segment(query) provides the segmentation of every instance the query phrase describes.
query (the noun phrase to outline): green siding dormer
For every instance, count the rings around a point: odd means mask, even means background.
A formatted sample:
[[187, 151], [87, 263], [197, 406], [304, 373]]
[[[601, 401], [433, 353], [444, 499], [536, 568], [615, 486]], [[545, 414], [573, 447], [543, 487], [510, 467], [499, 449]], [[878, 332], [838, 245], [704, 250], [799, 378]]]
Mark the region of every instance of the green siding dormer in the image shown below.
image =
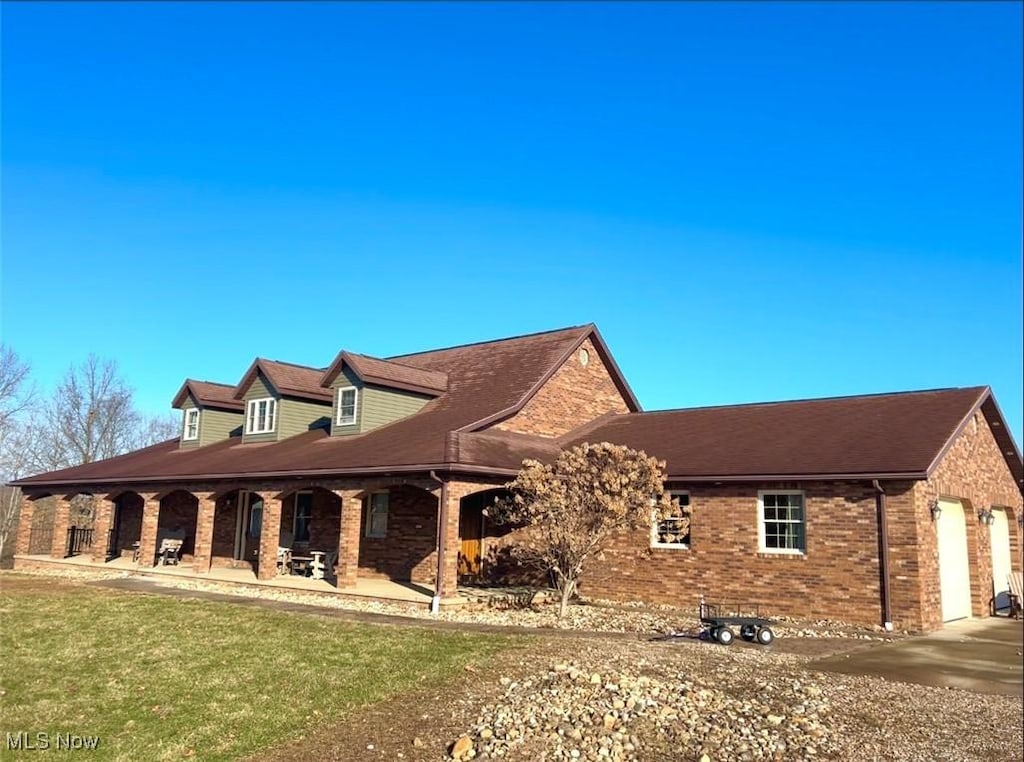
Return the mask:
[[[331, 408], [330, 403], [321, 403], [280, 395], [263, 373], [259, 373], [244, 393], [243, 399], [245, 403], [243, 443], [268, 442], [279, 441], [316, 428], [326, 428], [330, 424]], [[257, 433], [249, 433], [249, 402], [266, 398], [274, 400], [274, 424], [272, 431]]]
[[[243, 421], [243, 413], [200, 405], [190, 393], [182, 403], [182, 427], [180, 445], [181, 449], [190, 449], [204, 446], [218, 442], [233, 436], [240, 436], [242, 432]], [[198, 438], [192, 439], [185, 439], [185, 432], [186, 410], [199, 409]]]
[[[344, 436], [365, 433], [379, 427], [414, 414], [431, 400], [431, 396], [363, 383], [349, 367], [343, 367], [332, 384], [334, 392], [334, 402], [330, 428], [332, 436]], [[356, 418], [355, 423], [343, 425], [338, 423], [339, 409], [339, 388], [354, 387], [357, 391]]]

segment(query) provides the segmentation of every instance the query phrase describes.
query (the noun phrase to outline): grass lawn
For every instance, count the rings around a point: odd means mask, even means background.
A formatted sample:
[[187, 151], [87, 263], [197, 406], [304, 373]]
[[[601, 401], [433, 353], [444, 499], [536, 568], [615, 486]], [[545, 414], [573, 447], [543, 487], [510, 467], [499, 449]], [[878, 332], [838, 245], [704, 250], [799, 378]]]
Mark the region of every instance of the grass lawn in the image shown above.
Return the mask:
[[[524, 641], [503, 637], [357, 624], [306, 615], [274, 612], [225, 603], [119, 593], [54, 579], [3, 573], [0, 584], [0, 758], [10, 758], [4, 733], [24, 731], [100, 736], [98, 752], [76, 752], [91, 759], [146, 760], [193, 758], [204, 760], [233, 759], [300, 736], [319, 725], [335, 721], [346, 712], [447, 677], [469, 664]], [[19, 752], [29, 759], [40, 752]]]

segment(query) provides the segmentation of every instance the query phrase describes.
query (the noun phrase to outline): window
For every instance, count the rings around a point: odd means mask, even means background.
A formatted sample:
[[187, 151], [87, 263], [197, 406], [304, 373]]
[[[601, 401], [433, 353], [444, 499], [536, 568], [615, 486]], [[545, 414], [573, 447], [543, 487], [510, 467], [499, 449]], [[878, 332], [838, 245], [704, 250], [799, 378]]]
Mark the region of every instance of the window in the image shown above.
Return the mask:
[[253, 434], [273, 432], [275, 428], [276, 408], [276, 400], [272, 398], [248, 400], [247, 407], [246, 434]]
[[804, 494], [798, 491], [759, 492], [759, 506], [760, 518], [759, 523], [760, 549], [765, 552], [792, 553], [803, 553], [805, 549], [805, 525]]
[[381, 538], [386, 537], [388, 515], [389, 493], [374, 493], [370, 495], [367, 508], [366, 537]]
[[295, 495], [295, 506], [293, 528], [293, 537], [295, 542], [309, 542], [310, 538], [310, 526], [312, 514], [312, 492], [300, 492]]
[[199, 423], [200, 411], [197, 407], [184, 410], [184, 428], [183, 439], [187, 441], [190, 440], [197, 440], [199, 436]]
[[351, 425], [356, 423], [357, 405], [358, 390], [354, 387], [338, 388], [338, 393], [337, 416], [336, 420], [338, 425]]
[[690, 543], [690, 528], [691, 518], [689, 493], [681, 491], [671, 491], [670, 494], [673, 500], [677, 501], [681, 511], [681, 515], [659, 519], [657, 515], [652, 516], [652, 529], [651, 546], [669, 548], [688, 548]]

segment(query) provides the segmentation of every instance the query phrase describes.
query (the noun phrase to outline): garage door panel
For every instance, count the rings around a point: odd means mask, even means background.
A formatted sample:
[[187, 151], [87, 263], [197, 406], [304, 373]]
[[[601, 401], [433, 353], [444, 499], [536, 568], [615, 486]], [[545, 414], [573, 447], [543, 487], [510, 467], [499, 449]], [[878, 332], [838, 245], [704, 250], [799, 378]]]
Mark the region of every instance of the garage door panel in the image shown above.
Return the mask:
[[1010, 542], [1009, 522], [1006, 510], [992, 509], [993, 523], [990, 527], [990, 534], [993, 580], [993, 593], [996, 610], [1008, 609], [1010, 604], [1009, 599], [1008, 576], [1012, 569], [1012, 554]]
[[970, 617], [972, 612], [966, 521], [965, 511], [960, 501], [940, 500], [941, 511], [937, 523], [940, 586], [943, 622]]

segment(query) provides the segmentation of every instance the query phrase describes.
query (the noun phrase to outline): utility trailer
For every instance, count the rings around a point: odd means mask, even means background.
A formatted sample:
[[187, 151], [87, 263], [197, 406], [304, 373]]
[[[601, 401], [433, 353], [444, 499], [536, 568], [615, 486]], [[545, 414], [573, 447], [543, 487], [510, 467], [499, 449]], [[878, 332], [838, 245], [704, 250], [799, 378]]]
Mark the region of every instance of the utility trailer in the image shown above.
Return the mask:
[[770, 625], [775, 622], [761, 615], [760, 605], [754, 604], [736, 604], [706, 603], [702, 596], [699, 607], [699, 616], [701, 624], [700, 638], [714, 640], [723, 645], [730, 645], [734, 640], [736, 634], [732, 628], [738, 628], [740, 637], [744, 640], [766, 646], [772, 643], [775, 637]]

